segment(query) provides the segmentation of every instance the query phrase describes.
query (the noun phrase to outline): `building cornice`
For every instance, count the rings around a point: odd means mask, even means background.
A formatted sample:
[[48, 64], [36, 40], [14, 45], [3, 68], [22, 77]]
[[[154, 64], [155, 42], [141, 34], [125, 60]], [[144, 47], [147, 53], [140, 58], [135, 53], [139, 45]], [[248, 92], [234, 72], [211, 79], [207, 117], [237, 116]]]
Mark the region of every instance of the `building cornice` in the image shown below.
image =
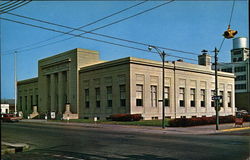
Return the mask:
[[34, 77], [36, 78], [25, 79], [27, 80], [22, 80], [17, 82], [18, 85], [26, 84], [38, 82], [38, 77]]
[[[143, 65], [161, 68], [162, 67], [162, 63], [163, 62], [150, 60], [137, 58], [131, 57], [127, 57], [121, 59], [105, 62], [88, 66], [84, 67], [81, 68], [79, 72], [81, 73], [96, 70], [111, 67], [127, 64], [134, 64]], [[211, 70], [210, 66], [205, 66], [193, 64], [182, 62], [174, 61], [176, 62], [166, 62], [165, 64], [165, 68], [174, 70], [174, 69], [183, 71], [187, 71], [192, 72], [204, 74], [214, 75], [214, 70]], [[226, 77], [235, 78], [234, 74], [230, 73], [218, 72], [218, 75], [224, 77]]]
[[68, 58], [60, 61], [56, 61], [56, 62], [44, 65], [41, 66], [42, 69], [48, 68], [54, 66], [65, 63], [71, 62], [71, 60], [72, 59]]

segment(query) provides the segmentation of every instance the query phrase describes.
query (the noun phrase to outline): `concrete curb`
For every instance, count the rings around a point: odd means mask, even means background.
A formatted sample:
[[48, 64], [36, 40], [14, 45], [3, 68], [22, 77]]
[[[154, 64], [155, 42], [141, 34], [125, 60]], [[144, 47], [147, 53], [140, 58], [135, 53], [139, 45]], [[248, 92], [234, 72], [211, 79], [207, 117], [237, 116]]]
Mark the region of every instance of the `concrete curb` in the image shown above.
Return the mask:
[[[196, 135], [215, 134], [222, 133], [226, 132], [222, 130], [232, 129], [236, 129], [231, 131], [238, 131], [237, 128], [234, 128], [234, 123], [225, 124], [221, 124], [220, 126], [220, 130], [215, 130], [215, 125], [194, 126], [190, 127], [167, 127], [164, 129], [160, 128], [162, 127], [146, 126], [125, 125], [109, 124], [79, 123], [71, 122], [67, 123], [63, 122], [54, 122], [43, 120], [22, 120], [22, 123], [31, 123], [51, 125], [70, 126], [77, 126], [89, 128], [98, 129], [98, 128], [106, 130], [114, 130], [115, 127], [115, 131], [128, 132], [134, 132], [163, 134], [179, 134], [188, 135], [192, 134]], [[250, 122], [247, 122], [246, 125], [247, 127], [250, 126]]]
[[30, 148], [29, 145], [22, 143], [15, 143], [1, 142], [1, 155], [14, 153], [19, 152], [21, 152], [26, 151]]

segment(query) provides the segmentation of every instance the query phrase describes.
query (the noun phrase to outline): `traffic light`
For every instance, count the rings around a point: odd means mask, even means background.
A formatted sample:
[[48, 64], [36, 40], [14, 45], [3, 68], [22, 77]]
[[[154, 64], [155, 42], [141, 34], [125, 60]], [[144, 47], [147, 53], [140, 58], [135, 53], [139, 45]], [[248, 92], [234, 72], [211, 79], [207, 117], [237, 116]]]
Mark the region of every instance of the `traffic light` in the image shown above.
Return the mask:
[[231, 30], [229, 25], [227, 31], [224, 32], [223, 36], [228, 39], [233, 38], [234, 38], [234, 37], [238, 32], [235, 30]]

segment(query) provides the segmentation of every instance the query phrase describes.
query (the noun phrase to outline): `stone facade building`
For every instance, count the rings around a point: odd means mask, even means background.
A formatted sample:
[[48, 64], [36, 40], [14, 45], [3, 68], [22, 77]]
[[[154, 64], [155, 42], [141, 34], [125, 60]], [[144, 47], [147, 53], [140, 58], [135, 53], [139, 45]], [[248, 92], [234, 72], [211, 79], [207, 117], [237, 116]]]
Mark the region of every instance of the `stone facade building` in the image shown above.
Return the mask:
[[[158, 101], [162, 99], [162, 66], [161, 62], [130, 57], [120, 59], [111, 61], [100, 61], [98, 52], [78, 48], [73, 50], [40, 60], [38, 67], [38, 78], [35, 78], [18, 82], [18, 109], [25, 116], [31, 115], [36, 107], [39, 114], [47, 114], [49, 118], [80, 118], [91, 119], [95, 117], [102, 119], [106, 119], [109, 115], [119, 113], [142, 114], [144, 119], [162, 119], [162, 102]], [[214, 72], [211, 68], [209, 55], [204, 54], [199, 57], [200, 65], [187, 63], [182, 61], [165, 62], [165, 116], [171, 118], [213, 116], [215, 115], [214, 103], [212, 99], [214, 92], [215, 85], [214, 80]], [[219, 92], [222, 97], [220, 115], [235, 115], [234, 78], [234, 74], [222, 72], [218, 72], [219, 78]]]

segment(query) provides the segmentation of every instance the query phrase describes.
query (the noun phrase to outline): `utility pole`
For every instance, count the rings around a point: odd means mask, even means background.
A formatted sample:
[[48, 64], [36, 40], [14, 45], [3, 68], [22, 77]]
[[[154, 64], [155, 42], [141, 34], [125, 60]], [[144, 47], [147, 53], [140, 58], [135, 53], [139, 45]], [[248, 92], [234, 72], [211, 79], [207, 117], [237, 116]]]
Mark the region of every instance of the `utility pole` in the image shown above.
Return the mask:
[[16, 116], [17, 112], [17, 83], [16, 68], [16, 57], [17, 51], [15, 51], [14, 54], [14, 93], [15, 107], [14, 113]]
[[162, 88], [163, 86], [162, 91], [162, 109], [163, 107], [162, 112], [162, 127], [164, 130], [165, 126], [165, 58], [166, 54], [163, 50], [162, 55]]
[[214, 56], [215, 60], [215, 65], [214, 63], [215, 67], [215, 94], [216, 94], [214, 99], [215, 103], [216, 119], [216, 130], [219, 130], [219, 107], [218, 100], [219, 102], [218, 89], [218, 77], [217, 70], [218, 56], [219, 50], [217, 50], [216, 46], [215, 49], [213, 52], [215, 53], [215, 58]]

